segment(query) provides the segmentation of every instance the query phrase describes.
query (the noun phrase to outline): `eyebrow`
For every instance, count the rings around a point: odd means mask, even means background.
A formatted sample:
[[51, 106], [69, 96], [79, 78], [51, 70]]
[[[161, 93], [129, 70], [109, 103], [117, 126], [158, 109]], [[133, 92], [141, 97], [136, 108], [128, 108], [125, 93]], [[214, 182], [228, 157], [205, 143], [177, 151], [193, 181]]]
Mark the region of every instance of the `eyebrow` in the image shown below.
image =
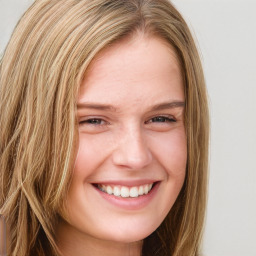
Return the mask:
[[77, 106], [78, 109], [85, 108], [92, 109], [101, 110], [116, 111], [116, 108], [111, 105], [106, 104], [94, 103], [78, 103]]
[[[83, 108], [100, 110], [111, 111], [116, 112], [117, 110], [118, 109], [113, 106], [108, 104], [94, 103], [90, 103], [82, 102], [77, 104], [77, 108], [79, 109]], [[181, 101], [173, 101], [171, 102], [166, 102], [160, 103], [154, 106], [150, 109], [150, 111], [154, 111], [166, 109], [178, 108], [182, 108], [185, 106], [185, 102]]]
[[169, 102], [161, 103], [156, 105], [151, 108], [151, 111], [154, 111], [166, 109], [179, 108], [183, 108], [185, 106], [185, 102], [181, 101], [172, 101], [174, 102]]

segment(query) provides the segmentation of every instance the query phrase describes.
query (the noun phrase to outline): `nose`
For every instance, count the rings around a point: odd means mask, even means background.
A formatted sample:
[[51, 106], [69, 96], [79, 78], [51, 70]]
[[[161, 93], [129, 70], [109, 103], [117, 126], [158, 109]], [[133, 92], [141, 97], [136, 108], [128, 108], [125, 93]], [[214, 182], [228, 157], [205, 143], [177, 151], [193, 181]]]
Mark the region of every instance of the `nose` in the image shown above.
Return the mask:
[[142, 132], [139, 130], [134, 131], [134, 129], [130, 129], [129, 131], [126, 130], [121, 136], [112, 155], [113, 162], [115, 165], [124, 167], [131, 170], [139, 170], [144, 168], [149, 165], [152, 161], [152, 155], [145, 138], [143, 138]]

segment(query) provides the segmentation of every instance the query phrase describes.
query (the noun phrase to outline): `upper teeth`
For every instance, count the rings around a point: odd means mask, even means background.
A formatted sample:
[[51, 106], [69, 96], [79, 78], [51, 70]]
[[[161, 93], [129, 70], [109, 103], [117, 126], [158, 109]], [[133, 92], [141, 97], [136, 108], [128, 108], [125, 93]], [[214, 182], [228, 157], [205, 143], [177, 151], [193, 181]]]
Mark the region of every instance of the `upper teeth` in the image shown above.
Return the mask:
[[125, 197], [123, 198], [132, 197], [137, 197], [141, 195], [148, 194], [148, 192], [152, 189], [153, 183], [149, 184], [131, 187], [130, 188], [125, 186], [106, 185], [104, 185], [98, 184], [98, 188], [102, 191], [107, 193], [111, 195]]

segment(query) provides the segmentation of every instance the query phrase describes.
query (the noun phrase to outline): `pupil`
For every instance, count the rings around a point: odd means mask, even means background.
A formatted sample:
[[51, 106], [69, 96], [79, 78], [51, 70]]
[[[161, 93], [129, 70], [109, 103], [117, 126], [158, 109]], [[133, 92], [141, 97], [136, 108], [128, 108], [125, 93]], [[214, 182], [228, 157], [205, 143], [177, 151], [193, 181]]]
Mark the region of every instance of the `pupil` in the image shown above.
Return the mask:
[[157, 117], [156, 116], [155, 121], [160, 122], [165, 122], [165, 118], [163, 117]]
[[89, 121], [93, 124], [100, 124], [100, 120], [97, 119], [93, 119]]

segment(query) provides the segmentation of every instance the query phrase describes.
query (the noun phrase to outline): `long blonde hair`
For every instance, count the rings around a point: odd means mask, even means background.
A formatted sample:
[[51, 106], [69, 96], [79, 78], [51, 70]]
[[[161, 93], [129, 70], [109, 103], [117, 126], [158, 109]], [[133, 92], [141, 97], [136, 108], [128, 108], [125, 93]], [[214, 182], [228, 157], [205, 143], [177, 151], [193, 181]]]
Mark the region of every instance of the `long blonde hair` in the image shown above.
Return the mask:
[[144, 240], [142, 255], [194, 256], [199, 254], [206, 204], [208, 156], [208, 134], [209, 126], [206, 90], [200, 59], [192, 37], [184, 20], [171, 3], [166, 0], [37, 0], [22, 17], [17, 26], [6, 49], [0, 65], [0, 213], [4, 215], [8, 224], [9, 256], [27, 256], [38, 255], [49, 256], [58, 254], [55, 235], [55, 227], [58, 220], [58, 213], [64, 209], [65, 199], [72, 176], [73, 165], [77, 147], [76, 104], [78, 90], [88, 65], [99, 51], [138, 30], [148, 35], [161, 37], [174, 48], [180, 61], [184, 80], [184, 89], [186, 101], [185, 120], [187, 137], [188, 157], [185, 183], [173, 207], [159, 228]]

